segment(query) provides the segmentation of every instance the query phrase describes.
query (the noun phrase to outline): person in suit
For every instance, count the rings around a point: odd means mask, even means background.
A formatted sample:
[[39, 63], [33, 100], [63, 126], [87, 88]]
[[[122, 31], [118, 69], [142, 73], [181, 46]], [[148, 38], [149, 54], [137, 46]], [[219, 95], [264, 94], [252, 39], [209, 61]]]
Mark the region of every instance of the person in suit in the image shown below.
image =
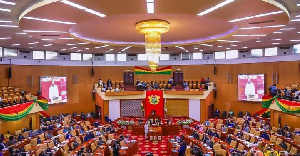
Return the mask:
[[215, 112], [215, 118], [219, 118], [220, 117], [220, 113], [219, 109], [216, 109]]
[[184, 156], [185, 154], [185, 153], [187, 146], [185, 142], [183, 140], [181, 144], [181, 145], [178, 151], [178, 153], [179, 151], [178, 156]]
[[144, 126], [145, 135], [145, 139], [149, 138], [148, 137], [147, 134], [148, 136], [149, 127], [147, 123], [147, 121]]
[[117, 141], [114, 141], [113, 145], [112, 146], [113, 152], [113, 156], [119, 156], [120, 145], [119, 145]]
[[229, 136], [225, 139], [226, 142], [230, 144], [232, 140], [231, 135], [227, 135]]
[[194, 138], [199, 140], [199, 134], [194, 130], [191, 136]]
[[2, 150], [7, 148], [5, 142], [4, 144], [2, 138], [0, 141], [0, 151], [2, 151]]
[[25, 139], [20, 133], [18, 136], [18, 139], [16, 140], [21, 141]]

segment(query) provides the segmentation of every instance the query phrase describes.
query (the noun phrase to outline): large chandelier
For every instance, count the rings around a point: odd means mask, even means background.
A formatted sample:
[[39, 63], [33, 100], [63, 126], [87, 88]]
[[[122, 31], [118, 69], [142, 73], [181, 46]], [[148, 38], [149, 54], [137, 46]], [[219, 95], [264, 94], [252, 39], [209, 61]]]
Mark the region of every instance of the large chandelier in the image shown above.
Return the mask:
[[137, 32], [145, 35], [145, 49], [149, 66], [152, 72], [156, 71], [157, 65], [158, 67], [159, 60], [161, 53], [161, 34], [169, 31], [169, 24], [171, 24], [167, 21], [159, 19], [151, 19], [147, 20], [144, 20], [136, 23], [136, 28]]

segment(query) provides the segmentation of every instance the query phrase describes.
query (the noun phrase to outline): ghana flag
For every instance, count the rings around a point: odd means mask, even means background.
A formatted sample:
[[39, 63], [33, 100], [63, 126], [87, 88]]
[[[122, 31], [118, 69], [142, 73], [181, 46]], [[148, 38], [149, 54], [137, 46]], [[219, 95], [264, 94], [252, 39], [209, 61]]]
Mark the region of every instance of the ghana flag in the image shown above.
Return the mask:
[[171, 75], [172, 73], [171, 66], [164, 67], [156, 70], [157, 71], [152, 72], [150, 69], [146, 69], [141, 67], [135, 66], [135, 74], [160, 74]]

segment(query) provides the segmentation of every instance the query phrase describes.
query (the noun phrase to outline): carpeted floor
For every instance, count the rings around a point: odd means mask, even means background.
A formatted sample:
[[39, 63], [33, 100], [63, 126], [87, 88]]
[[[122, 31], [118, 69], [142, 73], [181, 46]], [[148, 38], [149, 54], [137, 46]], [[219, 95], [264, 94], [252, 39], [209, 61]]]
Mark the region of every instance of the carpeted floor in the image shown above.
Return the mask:
[[[157, 143], [153, 143], [152, 141], [146, 140], [145, 139], [143, 135], [139, 135], [135, 136], [136, 135], [131, 135], [131, 131], [123, 131], [123, 134], [126, 135], [130, 135], [130, 138], [138, 141], [138, 153], [133, 156], [142, 156], [146, 155], [147, 152], [151, 152], [155, 155], [153, 156], [168, 156], [169, 154], [167, 150], [167, 139], [174, 138], [174, 136], [162, 136], [162, 140]], [[180, 134], [179, 135], [184, 131], [180, 130]]]

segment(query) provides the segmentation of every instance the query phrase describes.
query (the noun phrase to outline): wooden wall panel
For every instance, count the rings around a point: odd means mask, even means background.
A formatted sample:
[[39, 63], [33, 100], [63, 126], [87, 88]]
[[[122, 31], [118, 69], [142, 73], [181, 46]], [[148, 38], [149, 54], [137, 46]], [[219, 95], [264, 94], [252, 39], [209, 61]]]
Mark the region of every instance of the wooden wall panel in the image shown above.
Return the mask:
[[272, 112], [271, 110], [271, 126], [273, 126], [278, 127], [279, 121], [278, 123], [278, 118], [281, 117], [281, 126], [284, 126], [285, 124], [289, 125], [292, 129], [293, 132], [295, 128], [300, 128], [300, 121], [298, 116], [291, 115], [287, 114], [277, 111], [273, 110]]
[[167, 107], [167, 112], [166, 116], [169, 117], [188, 117], [189, 115], [189, 100], [172, 99], [167, 99], [165, 105], [166, 109]]

